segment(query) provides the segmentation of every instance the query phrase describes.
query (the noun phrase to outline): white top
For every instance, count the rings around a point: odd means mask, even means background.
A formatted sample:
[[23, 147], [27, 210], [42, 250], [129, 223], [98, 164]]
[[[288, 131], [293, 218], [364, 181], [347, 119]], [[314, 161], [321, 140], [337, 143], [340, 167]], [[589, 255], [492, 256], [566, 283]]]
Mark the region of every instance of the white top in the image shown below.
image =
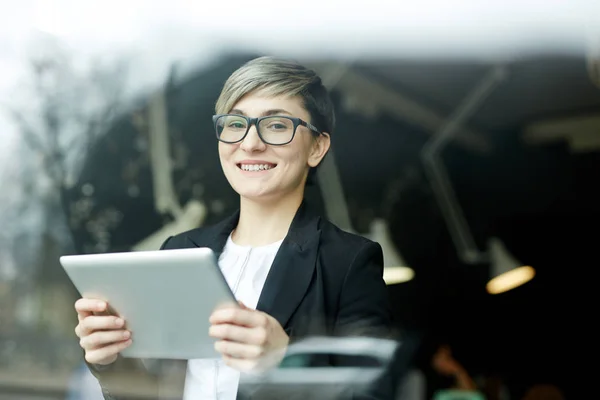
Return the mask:
[[[241, 301], [249, 308], [256, 308], [262, 290], [268, 274], [282, 241], [260, 247], [240, 246], [234, 243], [230, 236], [227, 241], [222, 253], [219, 258], [218, 264], [234, 294], [237, 300]], [[194, 359], [188, 361], [184, 392], [184, 400], [235, 400], [237, 395], [240, 373], [224, 364], [223, 359]]]

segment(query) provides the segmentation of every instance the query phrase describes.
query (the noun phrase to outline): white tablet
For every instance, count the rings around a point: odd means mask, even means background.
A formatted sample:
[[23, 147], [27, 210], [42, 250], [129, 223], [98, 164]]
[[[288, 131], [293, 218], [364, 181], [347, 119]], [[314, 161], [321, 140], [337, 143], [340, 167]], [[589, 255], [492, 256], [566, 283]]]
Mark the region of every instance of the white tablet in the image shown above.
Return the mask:
[[237, 305], [235, 298], [218, 266], [216, 257], [212, 250], [207, 248], [184, 249], [62, 256], [59, 261], [82, 297], [104, 299], [115, 314], [122, 316], [126, 321], [126, 326], [132, 333], [132, 344], [120, 354], [124, 357], [137, 358], [188, 359], [221, 357], [214, 349], [215, 340], [208, 335], [210, 325], [209, 316], [217, 307], [229, 304]]

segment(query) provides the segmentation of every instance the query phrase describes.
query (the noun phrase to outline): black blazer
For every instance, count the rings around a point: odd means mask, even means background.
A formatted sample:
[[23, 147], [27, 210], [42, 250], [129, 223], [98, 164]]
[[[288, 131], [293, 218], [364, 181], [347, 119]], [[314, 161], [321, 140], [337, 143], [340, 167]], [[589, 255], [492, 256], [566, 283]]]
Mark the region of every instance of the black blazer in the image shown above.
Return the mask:
[[[325, 335], [331, 336], [360, 335], [388, 337], [391, 331], [391, 315], [386, 288], [383, 278], [383, 254], [380, 245], [363, 237], [343, 231], [325, 219], [310, 211], [304, 202], [297, 212], [275, 258], [258, 301], [257, 309], [269, 314], [279, 322], [290, 337], [291, 342], [308, 336]], [[168, 238], [160, 249], [175, 249], [201, 247], [209, 247], [218, 255], [223, 249], [228, 237], [237, 224], [239, 217], [239, 212], [214, 226], [198, 228]], [[98, 377], [107, 400], [121, 399], [110, 395], [109, 383], [106, 378], [107, 372], [92, 368], [92, 372]], [[177, 372], [175, 380], [182, 386], [185, 379], [185, 367], [169, 369]], [[368, 398], [389, 399], [386, 389], [382, 395], [373, 394]], [[332, 359], [322, 363], [335, 364]], [[156, 399], [163, 398], [157, 394]]]

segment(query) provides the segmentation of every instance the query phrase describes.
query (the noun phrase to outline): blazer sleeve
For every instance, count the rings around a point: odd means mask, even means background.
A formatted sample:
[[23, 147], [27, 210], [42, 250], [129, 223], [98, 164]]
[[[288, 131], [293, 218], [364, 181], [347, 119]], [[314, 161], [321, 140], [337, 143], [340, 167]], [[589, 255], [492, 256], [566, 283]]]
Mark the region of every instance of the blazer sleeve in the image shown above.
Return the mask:
[[[116, 388], [115, 381], [124, 375], [132, 373], [143, 375], [144, 381], [144, 385], [150, 385], [157, 382], [153, 375], [159, 370], [159, 360], [126, 359], [119, 356], [114, 363], [107, 365], [97, 365], [85, 362], [91, 373], [95, 376], [99, 383], [105, 400], [122, 400], [114, 393], [118, 392]], [[166, 249], [171, 243], [172, 235], [161, 244], [160, 250]], [[158, 387], [156, 390], [156, 398], [158, 398]]]
[[[334, 336], [364, 336], [387, 339], [393, 339], [392, 313], [387, 288], [383, 279], [383, 253], [380, 245], [374, 242], [367, 242], [357, 253], [345, 276], [340, 296], [339, 309], [334, 330]], [[352, 399], [371, 400], [386, 400], [394, 398], [397, 385], [390, 363], [377, 381], [363, 390], [353, 392]], [[342, 358], [336, 357], [333, 362], [336, 366], [352, 365], [350, 366], [358, 366], [362, 364], [361, 360]], [[365, 367], [370, 364], [366, 362]]]
[[392, 324], [391, 309], [388, 296], [387, 288], [383, 279], [383, 253], [380, 245], [374, 242], [367, 242], [357, 253], [348, 270], [344, 279], [340, 296], [339, 305], [334, 334], [343, 336], [356, 335], [388, 338], [391, 334]]

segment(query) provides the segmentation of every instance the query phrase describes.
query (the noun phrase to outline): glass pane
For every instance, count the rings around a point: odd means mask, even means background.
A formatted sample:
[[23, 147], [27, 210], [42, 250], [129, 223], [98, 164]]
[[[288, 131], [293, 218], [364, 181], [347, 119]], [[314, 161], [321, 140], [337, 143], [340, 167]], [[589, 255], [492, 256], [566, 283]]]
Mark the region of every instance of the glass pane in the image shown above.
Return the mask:
[[260, 131], [265, 141], [276, 144], [279, 143], [286, 143], [290, 141], [294, 132], [294, 123], [290, 118], [275, 116], [273, 117], [266, 118], [260, 121]]
[[216, 125], [217, 133], [222, 140], [229, 141], [236, 141], [240, 140], [245, 133], [247, 129], [248, 124], [247, 120], [239, 116], [230, 115], [228, 116], [224, 116], [219, 118]]

